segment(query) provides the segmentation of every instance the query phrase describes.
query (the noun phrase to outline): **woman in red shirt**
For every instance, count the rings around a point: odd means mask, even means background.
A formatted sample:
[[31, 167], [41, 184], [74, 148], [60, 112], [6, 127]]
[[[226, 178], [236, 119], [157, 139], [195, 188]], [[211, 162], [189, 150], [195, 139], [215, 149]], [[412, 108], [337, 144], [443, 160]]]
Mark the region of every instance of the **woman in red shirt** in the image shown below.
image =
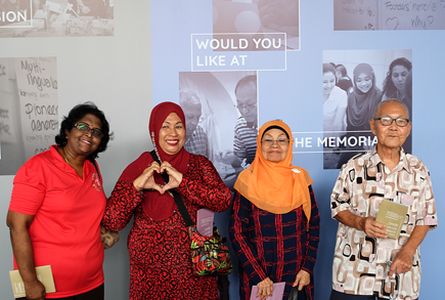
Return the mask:
[[[18, 171], [14, 179], [14, 184], [6, 223], [10, 229], [15, 266], [19, 271], [24, 283], [27, 299], [70, 299], [83, 300], [92, 299], [97, 300], [104, 299], [104, 279], [102, 267], [104, 254], [100, 231], [100, 225], [106, 201], [100, 173], [95, 160], [99, 153], [105, 150], [110, 138], [109, 125], [102, 111], [93, 104], [87, 103], [75, 106], [63, 120], [59, 134], [56, 138], [56, 144], [46, 151], [36, 155], [27, 161]], [[50, 264], [54, 280], [56, 292], [46, 293], [45, 288], [36, 275], [35, 267]]]

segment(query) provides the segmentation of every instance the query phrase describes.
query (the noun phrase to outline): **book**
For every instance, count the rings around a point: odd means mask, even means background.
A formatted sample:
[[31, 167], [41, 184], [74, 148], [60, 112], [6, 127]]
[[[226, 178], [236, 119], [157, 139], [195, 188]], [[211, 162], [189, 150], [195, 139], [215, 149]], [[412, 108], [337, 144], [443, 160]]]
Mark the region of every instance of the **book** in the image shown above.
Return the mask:
[[[279, 282], [273, 284], [272, 295], [266, 298], [268, 300], [282, 300], [283, 298], [284, 291], [285, 287], [285, 282]], [[260, 297], [257, 296], [258, 292], [258, 288], [257, 285], [253, 285], [255, 286], [252, 286], [250, 300], [260, 300]]]
[[[45, 286], [46, 293], [51, 293], [56, 291], [53, 277], [50, 265], [45, 265], [43, 266], [35, 267], [38, 280]], [[26, 297], [24, 283], [18, 270], [11, 270], [9, 273], [11, 284], [13, 294], [14, 298]]]
[[384, 199], [381, 203], [379, 207], [379, 211], [377, 212], [376, 221], [385, 225], [386, 226], [387, 234], [388, 238], [392, 239], [396, 239], [400, 236], [401, 228], [407, 215], [408, 208], [407, 206], [389, 201], [391, 200]]

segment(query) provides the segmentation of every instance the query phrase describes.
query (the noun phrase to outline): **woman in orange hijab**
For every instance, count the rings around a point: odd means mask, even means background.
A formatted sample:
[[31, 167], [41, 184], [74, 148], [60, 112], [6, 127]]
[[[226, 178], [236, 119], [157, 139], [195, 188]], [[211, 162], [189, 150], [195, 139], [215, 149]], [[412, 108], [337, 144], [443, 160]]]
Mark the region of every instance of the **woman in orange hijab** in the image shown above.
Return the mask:
[[304, 169], [292, 165], [292, 150], [293, 140], [292, 133], [287, 124], [280, 120], [266, 122], [260, 129], [257, 138], [257, 150], [255, 158], [251, 165], [240, 174], [234, 186], [236, 191], [231, 222], [231, 240], [239, 261], [240, 281], [240, 299], [250, 299], [252, 285], [258, 285], [258, 296], [263, 299], [272, 294], [273, 290], [273, 283], [286, 282], [283, 300], [287, 298], [293, 287], [300, 291], [298, 299], [314, 299], [312, 274], [316, 259], [319, 239], [319, 215], [317, 206], [311, 186], [312, 180]]

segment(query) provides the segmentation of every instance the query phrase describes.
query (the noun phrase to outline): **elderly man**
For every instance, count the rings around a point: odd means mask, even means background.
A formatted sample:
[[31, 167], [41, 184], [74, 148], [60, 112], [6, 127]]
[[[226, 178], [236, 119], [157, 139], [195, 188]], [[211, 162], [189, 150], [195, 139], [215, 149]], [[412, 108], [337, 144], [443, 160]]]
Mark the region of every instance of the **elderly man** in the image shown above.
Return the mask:
[[239, 160], [241, 162], [246, 165], [251, 163], [255, 157], [256, 149], [256, 140], [258, 124], [257, 119], [258, 114], [257, 103], [257, 75], [248, 75], [239, 80], [235, 88], [235, 92], [237, 104], [237, 107], [240, 113], [240, 116], [236, 122], [234, 132], [234, 153]]
[[203, 155], [209, 159], [209, 154], [208, 139], [207, 135], [204, 130], [199, 124], [200, 119], [202, 114], [202, 107], [201, 102], [198, 96], [195, 92], [188, 90], [180, 92], [180, 98], [179, 103], [184, 112], [186, 120], [186, 142], [184, 146], [187, 151], [194, 154], [199, 154]]
[[[429, 230], [437, 225], [437, 218], [433, 193], [428, 169], [419, 159], [410, 154], [405, 154], [401, 146], [409, 135], [411, 130], [408, 110], [403, 103], [395, 99], [390, 99], [379, 104], [373, 118], [370, 122], [371, 129], [378, 139], [376, 149], [365, 154], [360, 154], [352, 158], [343, 166], [331, 195], [331, 208], [332, 216], [339, 221], [333, 265], [333, 289], [330, 300], [370, 299], [418, 299], [420, 286], [420, 265], [419, 246]], [[386, 225], [376, 221], [376, 216], [383, 199], [406, 206], [407, 210], [398, 239], [389, 239]]]

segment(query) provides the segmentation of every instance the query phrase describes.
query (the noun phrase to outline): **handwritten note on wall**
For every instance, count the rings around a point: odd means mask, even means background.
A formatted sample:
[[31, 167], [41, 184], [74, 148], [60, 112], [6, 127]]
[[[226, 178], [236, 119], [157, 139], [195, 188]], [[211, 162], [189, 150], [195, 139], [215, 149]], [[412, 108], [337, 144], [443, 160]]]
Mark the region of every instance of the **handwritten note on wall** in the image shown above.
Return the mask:
[[14, 95], [15, 89], [15, 81], [10, 78], [14, 78], [11, 73], [10, 66], [10, 59], [6, 58], [0, 58], [0, 125], [0, 142], [5, 143], [16, 143], [18, 138], [16, 122], [14, 122], [13, 117], [15, 114], [14, 106], [14, 102], [16, 99], [16, 95]]
[[378, 8], [377, 4], [377, 0], [334, 0], [334, 30], [376, 30], [378, 25], [377, 22], [377, 12]]
[[445, 29], [445, 0], [334, 0], [334, 30], [420, 30]]
[[56, 70], [56, 58], [17, 58], [15, 62], [15, 67], [17, 79], [17, 84], [20, 102], [20, 114], [22, 129], [22, 133], [26, 158], [45, 150], [54, 143], [54, 138], [59, 129], [57, 92], [58, 86]]

